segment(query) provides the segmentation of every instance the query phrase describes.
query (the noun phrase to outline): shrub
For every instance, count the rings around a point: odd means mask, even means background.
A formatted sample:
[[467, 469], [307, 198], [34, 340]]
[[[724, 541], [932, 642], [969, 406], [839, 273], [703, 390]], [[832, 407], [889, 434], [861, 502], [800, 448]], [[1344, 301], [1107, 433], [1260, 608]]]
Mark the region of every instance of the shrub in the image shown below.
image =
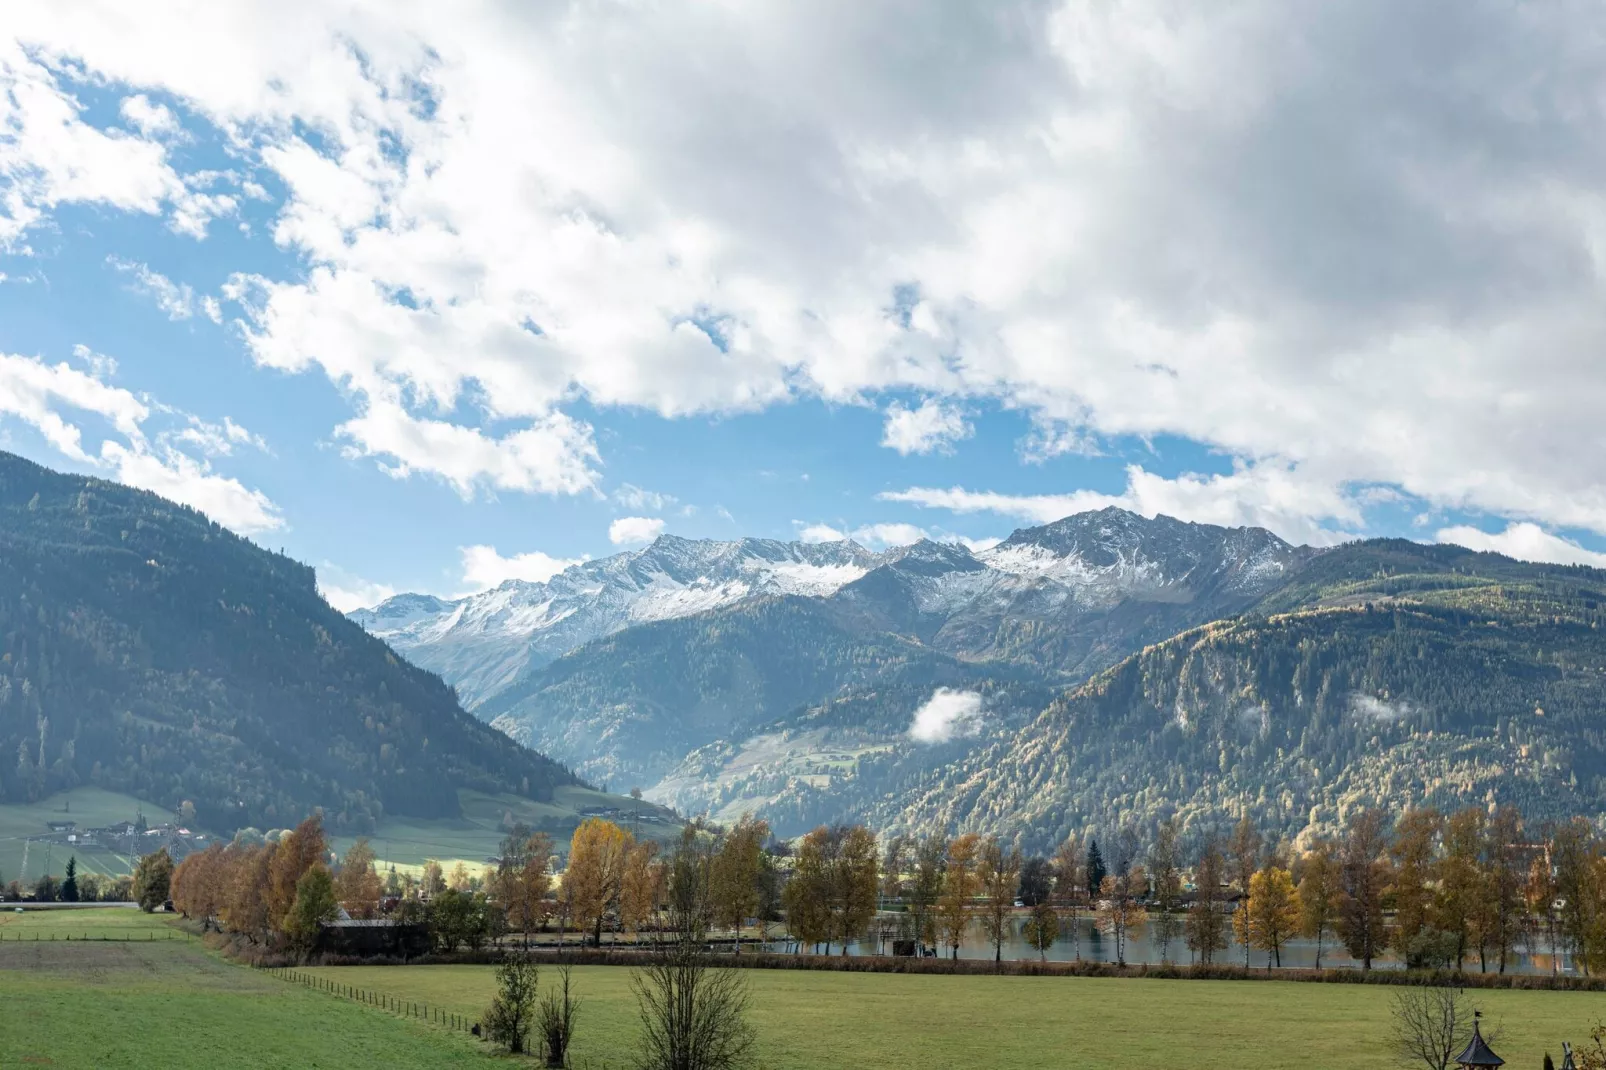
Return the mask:
[[510, 953], [497, 970], [498, 992], [484, 1016], [484, 1029], [488, 1038], [512, 1054], [522, 1054], [528, 1050], [529, 1036], [535, 1018], [538, 970], [528, 956], [518, 953]]

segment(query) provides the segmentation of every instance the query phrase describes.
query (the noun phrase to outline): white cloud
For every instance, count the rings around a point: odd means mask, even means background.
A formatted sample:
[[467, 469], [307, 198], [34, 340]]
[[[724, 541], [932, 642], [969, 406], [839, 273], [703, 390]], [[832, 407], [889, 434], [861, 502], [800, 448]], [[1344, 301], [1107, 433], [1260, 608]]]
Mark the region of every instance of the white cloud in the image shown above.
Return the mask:
[[568, 568], [582, 562], [584, 558], [569, 559], [553, 557], [541, 551], [534, 551], [503, 557], [494, 547], [487, 545], [475, 545], [460, 548], [462, 564], [462, 581], [467, 589], [464, 593], [473, 593], [496, 587], [511, 578], [531, 582], [544, 582]]
[[349, 613], [355, 610], [374, 606], [394, 596], [397, 592], [392, 586], [367, 580], [335, 565], [326, 562], [317, 569], [318, 589], [325, 599], [331, 606], [342, 613]]
[[[153, 298], [160, 309], [173, 321], [188, 320], [196, 314], [197, 299], [191, 285], [176, 283], [143, 263], [126, 261], [114, 256], [107, 256], [107, 262], [120, 272], [131, 275], [134, 280], [133, 289]], [[209, 318], [217, 302], [211, 298], [202, 298], [203, 302], [211, 301], [211, 305], [204, 309]]]
[[[1363, 518], [1358, 504], [1341, 489], [1303, 478], [1301, 472], [1290, 466], [1267, 463], [1209, 476], [1186, 474], [1167, 480], [1136, 465], [1127, 467], [1128, 484], [1123, 494], [1113, 495], [1084, 490], [1065, 494], [1017, 495], [954, 488], [917, 488], [880, 493], [881, 499], [964, 513], [991, 512], [1041, 525], [1077, 513], [1116, 506], [1150, 517], [1163, 514], [1187, 521], [1228, 526], [1257, 526], [1266, 528], [1291, 541], [1318, 545], [1331, 544], [1347, 537], [1341, 528], [1359, 526]], [[1338, 523], [1340, 530], [1325, 524]]]
[[262, 438], [225, 416], [221, 424], [207, 422], [196, 416], [188, 415], [189, 425], [166, 436], [172, 441], [190, 446], [207, 456], [227, 456], [232, 454], [237, 446], [249, 446], [267, 453], [267, 444]]
[[810, 524], [802, 527], [799, 533], [799, 540], [805, 543], [825, 543], [842, 541], [850, 537], [846, 533], [826, 524]]
[[442, 478], [467, 499], [479, 488], [573, 494], [592, 487], [597, 477], [591, 465], [598, 459], [590, 427], [556, 411], [500, 438], [448, 421], [414, 417], [395, 399], [372, 400], [362, 414], [336, 428], [336, 436], [347, 441], [349, 457], [380, 457], [382, 470], [399, 479], [419, 472]]
[[279, 508], [262, 492], [246, 487], [237, 480], [214, 473], [209, 464], [174, 449], [159, 447], [153, 452], [137, 440], [131, 446], [109, 441], [102, 445], [100, 462], [111, 467], [114, 479], [197, 509], [224, 526], [245, 535], [277, 530], [285, 525]]
[[[104, 383], [96, 374], [80, 371], [64, 363], [51, 366], [36, 358], [0, 353], [0, 417], [11, 416], [33, 427], [58, 453], [73, 461], [106, 470], [109, 478], [156, 493], [204, 512], [215, 521], [245, 535], [278, 529], [285, 523], [277, 506], [265, 495], [213, 470], [209, 462], [184, 453], [179, 444], [201, 447], [205, 453], [228, 453], [234, 443], [261, 441], [225, 417], [224, 425], [213, 425], [181, 413], [189, 426], [176, 431], [160, 431], [152, 439], [144, 426], [159, 409], [126, 390]], [[83, 420], [88, 416], [122, 439], [106, 436], [94, 452], [85, 448]], [[105, 371], [111, 361], [80, 347], [78, 354], [96, 371]]]
[[1516, 522], [1508, 525], [1502, 532], [1487, 533], [1470, 526], [1445, 527], [1437, 532], [1437, 542], [1456, 544], [1473, 550], [1497, 553], [1521, 560], [1560, 564], [1579, 564], [1606, 569], [1606, 554], [1586, 549], [1574, 541], [1551, 533], [1531, 522]]
[[883, 522], [861, 526], [854, 529], [851, 537], [856, 541], [872, 549], [910, 545], [928, 537], [928, 533], [923, 529], [912, 524], [897, 522]]
[[658, 537], [664, 530], [665, 524], [664, 519], [634, 516], [617, 518], [609, 525], [608, 536], [611, 542], [616, 545], [629, 545], [649, 543]]
[[929, 397], [916, 409], [908, 409], [895, 402], [887, 408], [881, 445], [904, 455], [930, 453], [936, 451], [949, 452], [954, 442], [971, 436], [974, 432], [959, 409], [947, 406]]
[[145, 94], [136, 94], [123, 99], [119, 107], [120, 114], [147, 138], [154, 138], [178, 134], [181, 129], [177, 116], [166, 106], [152, 101]]
[[929, 700], [915, 712], [908, 733], [912, 740], [923, 743], [943, 743], [953, 739], [976, 735], [980, 732], [983, 716], [983, 697], [976, 692], [944, 688], [937, 688]]
[[626, 482], [614, 491], [612, 497], [616, 503], [628, 509], [659, 512], [664, 510], [675, 504], [678, 500], [674, 495], [647, 490]]
[[1393, 724], [1408, 717], [1412, 711], [1412, 705], [1403, 701], [1390, 701], [1360, 692], [1350, 694], [1349, 711], [1354, 718], [1364, 722], [1382, 724]]
[[63, 363], [51, 366], [36, 358], [0, 353], [0, 415], [12, 415], [33, 427], [59, 452], [77, 462], [93, 462], [94, 458], [82, 448], [82, 430], [63, 416], [60, 409], [75, 410], [101, 418], [118, 432], [133, 439], [141, 435], [140, 425], [151, 414], [148, 405], [127, 391], [107, 384], [94, 376]]
[[[299, 266], [257, 287], [245, 310], [251, 354], [265, 366], [326, 374], [356, 405], [352, 448], [397, 472], [429, 472], [458, 486], [579, 494], [595, 487], [590, 428], [544, 438], [537, 461], [515, 447], [520, 428], [546, 428], [568, 402], [642, 407], [668, 416], [758, 408], [803, 394], [862, 404], [886, 391], [921, 394], [946, 411], [987, 398], [1034, 419], [1028, 457], [1125, 436], [1180, 436], [1216, 450], [1252, 471], [1293, 465], [1298, 493], [1267, 501], [1265, 481], [1219, 477], [1167, 481], [1181, 508], [1317, 538], [1359, 522], [1345, 488], [1388, 484], [1429, 504], [1606, 533], [1606, 486], [1589, 449], [1606, 396], [1606, 303], [1600, 300], [1606, 212], [1593, 103], [1606, 95], [1606, 62], [1573, 7], [1428, 1], [1402, 18], [1398, 4], [1031, 0], [934, 8], [911, 37], [904, 4], [870, 0], [821, 14], [810, 4], [685, 4], [492, 6], [290, 0], [276, 4], [12, 4], [0, 50], [0, 243], [16, 244], [65, 203], [160, 215], [193, 234], [233, 202], [176, 169], [164, 141], [96, 121], [71, 100], [76, 76], [169, 103], [189, 125], [212, 124], [256, 171], [240, 191], [286, 190], [271, 232]], [[450, 460], [431, 465], [426, 447], [448, 441]], [[1446, 76], [1422, 82], [1423, 54]]]
[[799, 527], [798, 540], [805, 543], [824, 543], [851, 539], [871, 549], [877, 550], [909, 545], [924, 539], [965, 546], [974, 553], [999, 544], [1002, 539], [989, 537], [977, 539], [945, 532], [932, 532], [915, 525], [899, 522], [885, 522], [863, 525], [847, 531], [823, 523], [805, 524], [799, 521], [793, 521]]

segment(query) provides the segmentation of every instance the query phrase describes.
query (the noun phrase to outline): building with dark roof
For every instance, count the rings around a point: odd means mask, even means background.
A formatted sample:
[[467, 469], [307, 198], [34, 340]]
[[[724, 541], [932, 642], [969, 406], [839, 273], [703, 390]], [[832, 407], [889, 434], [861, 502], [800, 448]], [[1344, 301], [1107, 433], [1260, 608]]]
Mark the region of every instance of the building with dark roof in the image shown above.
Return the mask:
[[1491, 1050], [1481, 1036], [1480, 1022], [1481, 1012], [1474, 1012], [1474, 1032], [1465, 1049], [1454, 1060], [1462, 1069], [1485, 1067], [1499, 1067], [1504, 1065], [1504, 1061]]

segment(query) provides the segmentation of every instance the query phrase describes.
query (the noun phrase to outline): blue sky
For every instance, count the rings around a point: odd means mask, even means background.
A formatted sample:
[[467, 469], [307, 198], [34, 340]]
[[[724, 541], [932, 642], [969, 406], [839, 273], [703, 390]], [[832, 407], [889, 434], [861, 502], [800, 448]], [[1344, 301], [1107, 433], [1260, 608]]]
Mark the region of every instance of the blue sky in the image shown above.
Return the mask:
[[[921, 41], [901, 37], [894, 3], [756, 10], [487, 7], [455, 20], [427, 5], [235, 5], [198, 15], [164, 3], [77, 20], [30, 10], [0, 40], [0, 445], [51, 466], [130, 481], [203, 508], [233, 528], [318, 566], [329, 595], [345, 608], [401, 589], [457, 593], [638, 545], [660, 530], [693, 537], [854, 538], [876, 547], [927, 535], [980, 542], [1080, 509], [1112, 504], [1204, 522], [1263, 525], [1296, 542], [1382, 534], [1453, 540], [1533, 558], [1606, 564], [1606, 488], [1600, 478], [1606, 325], [1594, 252], [1605, 176], [1584, 102], [1606, 87], [1601, 59], [1570, 47], [1567, 22], [1479, 8], [1450, 43], [1427, 15], [1403, 25], [1390, 5], [1360, 3], [1306, 25], [1268, 2], [1186, 20], [1158, 0], [1089, 9], [1047, 2], [935, 11]], [[1455, 77], [1424, 93], [1401, 37], [1420, 37]], [[1315, 51], [1303, 68], [1274, 59], [1296, 37]], [[1543, 97], [1511, 88], [1544, 70]]]

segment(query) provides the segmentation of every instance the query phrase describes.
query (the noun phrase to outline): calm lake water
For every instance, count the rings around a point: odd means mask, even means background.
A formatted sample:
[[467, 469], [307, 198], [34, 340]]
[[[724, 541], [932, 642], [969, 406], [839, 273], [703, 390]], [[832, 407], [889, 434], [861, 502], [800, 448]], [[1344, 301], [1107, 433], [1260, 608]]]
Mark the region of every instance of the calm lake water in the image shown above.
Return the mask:
[[[1099, 933], [1090, 918], [1081, 918], [1073, 938], [1069, 923], [1062, 922], [1062, 936], [1045, 957], [1052, 961], [1071, 961], [1079, 957], [1085, 960], [1115, 962], [1115, 941]], [[1524, 947], [1508, 958], [1507, 972], [1550, 974], [1554, 962], [1548, 946]], [[1162, 959], [1148, 927], [1127, 937], [1126, 963], [1130, 964], [1158, 964]], [[1284, 945], [1281, 957], [1282, 967], [1314, 967], [1316, 958], [1316, 942], [1299, 938]], [[1359, 968], [1359, 963], [1349, 957], [1335, 938], [1323, 941], [1321, 963], [1324, 968]], [[978, 933], [972, 933], [960, 948], [959, 957], [969, 959], [992, 959], [993, 947]], [[1005, 959], [1037, 958], [1039, 954], [1020, 938], [1018, 927], [1014, 936], [1003, 947]], [[1245, 959], [1243, 946], [1235, 943], [1217, 957], [1218, 964], [1241, 965]], [[1178, 937], [1170, 947], [1170, 960], [1185, 965], [1192, 960], [1186, 944]], [[890, 941], [883, 952], [874, 940], [849, 946], [849, 954], [891, 953]], [[1403, 964], [1391, 954], [1373, 961], [1374, 968], [1400, 968]], [[1250, 966], [1263, 969], [1268, 962], [1265, 952], [1250, 950]], [[1564, 953], [1556, 964], [1563, 975], [1574, 972], [1570, 957]], [[1475, 953], [1466, 960], [1464, 968], [1470, 972], [1478, 971], [1478, 959]], [[1489, 968], [1492, 973], [1498, 964], [1491, 958]], [[945, 946], [939, 950], [945, 958], [949, 952]]]

